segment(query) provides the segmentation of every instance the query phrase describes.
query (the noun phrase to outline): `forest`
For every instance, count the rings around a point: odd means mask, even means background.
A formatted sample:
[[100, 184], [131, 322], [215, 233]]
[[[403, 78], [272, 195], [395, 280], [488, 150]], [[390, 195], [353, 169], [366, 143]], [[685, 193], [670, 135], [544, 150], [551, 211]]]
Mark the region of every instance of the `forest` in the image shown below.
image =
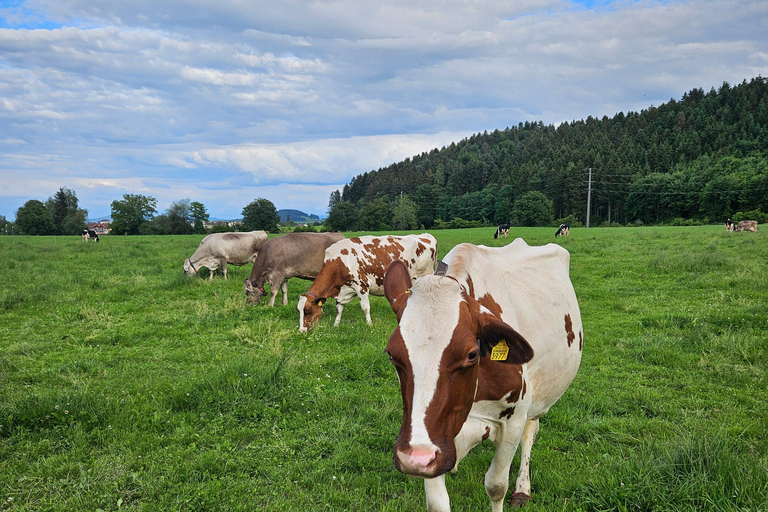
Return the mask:
[[[720, 222], [728, 217], [754, 217], [762, 224], [768, 212], [768, 78], [757, 77], [734, 86], [725, 83], [706, 92], [699, 87], [659, 106], [651, 106], [645, 110], [563, 123], [557, 126], [528, 122], [475, 135], [461, 141], [355, 177], [329, 203], [332, 224], [335, 216], [355, 227], [366, 227], [365, 212], [386, 212], [389, 204], [390, 219], [400, 211], [411, 211], [417, 225], [426, 228], [446, 226], [447, 222], [478, 221], [485, 224], [546, 225], [563, 220], [579, 226], [586, 220], [589, 184], [591, 170], [591, 225], [696, 224]], [[544, 204], [544, 215], [530, 215], [525, 204]], [[376, 220], [386, 224], [387, 218]]]

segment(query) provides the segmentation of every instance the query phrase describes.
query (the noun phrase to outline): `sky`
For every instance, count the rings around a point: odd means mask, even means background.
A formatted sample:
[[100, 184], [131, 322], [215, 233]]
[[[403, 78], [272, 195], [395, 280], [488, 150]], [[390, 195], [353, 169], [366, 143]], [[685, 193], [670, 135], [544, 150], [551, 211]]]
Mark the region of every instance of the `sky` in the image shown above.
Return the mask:
[[47, 200], [62, 186], [73, 190], [90, 219], [109, 217], [111, 202], [131, 193], [155, 197], [159, 214], [181, 199], [203, 202], [212, 218], [239, 219], [244, 206], [257, 198], [268, 198], [278, 209], [293, 208], [325, 216], [330, 194], [356, 176], [480, 133], [536, 120], [551, 124], [645, 109], [677, 98], [693, 88], [711, 89], [768, 74], [768, 3], [764, 0], [624, 1], [524, 0], [313, 0], [0, 0], [0, 214], [13, 221], [17, 209], [30, 199]]

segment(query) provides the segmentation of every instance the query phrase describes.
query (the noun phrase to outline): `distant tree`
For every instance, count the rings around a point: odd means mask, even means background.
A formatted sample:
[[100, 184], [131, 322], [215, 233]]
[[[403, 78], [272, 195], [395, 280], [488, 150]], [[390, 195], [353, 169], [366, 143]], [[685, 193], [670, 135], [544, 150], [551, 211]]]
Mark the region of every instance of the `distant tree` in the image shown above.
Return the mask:
[[0, 215], [0, 234], [5, 234], [7, 228], [10, 223], [6, 218], [4, 215]]
[[29, 235], [51, 235], [56, 233], [56, 227], [45, 204], [38, 200], [29, 200], [21, 207], [16, 211], [16, 225], [20, 230], [22, 234]]
[[149, 223], [153, 218], [156, 211], [156, 206], [157, 202], [155, 198], [149, 196], [129, 194], [124, 194], [122, 200], [116, 200], [111, 203], [111, 214], [112, 220], [111, 227], [113, 234], [126, 234], [133, 235], [140, 234], [142, 230], [142, 226]]
[[206, 232], [203, 224], [209, 220], [209, 215], [204, 204], [193, 200], [190, 204], [190, 210], [194, 225], [194, 233], [198, 234], [202, 234]]
[[194, 232], [193, 223], [193, 218], [191, 208], [191, 204], [189, 199], [184, 199], [172, 203], [166, 212], [168, 223], [167, 230], [168, 234], [190, 234]]
[[416, 214], [419, 225], [423, 225], [426, 229], [430, 229], [435, 224], [435, 219], [439, 217], [438, 212], [438, 208], [441, 191], [438, 186], [424, 184], [417, 187], [413, 197], [417, 208]]
[[357, 225], [358, 229], [366, 231], [382, 231], [390, 229], [390, 219], [392, 214], [388, 203], [384, 197], [377, 197], [377, 198], [363, 205], [359, 210]]
[[358, 211], [355, 205], [347, 201], [343, 201], [336, 204], [330, 211], [328, 216], [325, 221], [325, 226], [328, 231], [337, 231], [341, 232], [353, 230], [356, 225]]
[[330, 195], [328, 206], [328, 212], [337, 204], [342, 201], [341, 197], [341, 193], [338, 191], [340, 190], [334, 190]]
[[242, 209], [243, 223], [242, 229], [246, 231], [263, 230], [272, 233], [279, 233], [279, 227], [280, 217], [274, 204], [266, 198], [258, 198]]
[[402, 195], [396, 199], [392, 206], [391, 223], [394, 230], [413, 230], [418, 228], [419, 226], [416, 215], [417, 209], [415, 202], [408, 195]]
[[52, 197], [49, 197], [45, 204], [55, 225], [57, 234], [70, 235], [80, 234], [83, 229], [87, 228], [87, 210], [78, 209], [78, 201], [75, 192], [62, 186]]
[[515, 202], [512, 213], [514, 224], [520, 226], [550, 226], [553, 222], [553, 207], [552, 203], [543, 193], [536, 191], [530, 191], [525, 194]]

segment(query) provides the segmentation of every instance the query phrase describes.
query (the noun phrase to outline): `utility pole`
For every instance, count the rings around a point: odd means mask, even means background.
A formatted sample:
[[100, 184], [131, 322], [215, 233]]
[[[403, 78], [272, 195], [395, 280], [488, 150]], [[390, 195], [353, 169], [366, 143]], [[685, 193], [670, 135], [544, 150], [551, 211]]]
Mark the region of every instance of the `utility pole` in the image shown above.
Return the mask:
[[592, 169], [590, 166], [589, 170], [588, 193], [587, 207], [586, 226], [588, 229], [590, 226], [590, 220], [591, 198], [591, 189], [592, 173]]

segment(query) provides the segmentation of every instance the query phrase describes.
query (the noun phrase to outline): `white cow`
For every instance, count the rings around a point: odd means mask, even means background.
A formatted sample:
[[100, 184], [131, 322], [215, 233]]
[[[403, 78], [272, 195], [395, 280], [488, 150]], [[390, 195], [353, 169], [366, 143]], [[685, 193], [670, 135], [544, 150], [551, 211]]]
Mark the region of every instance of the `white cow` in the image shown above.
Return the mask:
[[184, 262], [183, 269], [186, 275], [191, 276], [196, 275], [201, 267], [207, 267], [210, 272], [210, 279], [212, 279], [214, 271], [220, 266], [225, 279], [227, 278], [227, 263], [240, 266], [255, 260], [261, 246], [267, 241], [268, 237], [266, 231], [252, 231], [239, 233], [216, 233], [206, 236], [192, 256]]
[[582, 326], [578, 304], [569, 276], [569, 253], [557, 244], [531, 248], [520, 238], [500, 249], [459, 243], [443, 260], [448, 265], [444, 275], [427, 275], [412, 282], [406, 268], [396, 261], [387, 270], [384, 286], [387, 297], [398, 318], [398, 326], [389, 339], [386, 349], [398, 373], [403, 401], [403, 421], [394, 451], [395, 466], [402, 472], [424, 478], [428, 511], [435, 512], [451, 510], [444, 474], [454, 469], [471, 448], [488, 438], [496, 444], [495, 456], [485, 476], [485, 487], [494, 512], [501, 512], [508, 487], [510, 466], [518, 446], [522, 442], [521, 464], [511, 504], [522, 505], [530, 498], [529, 468], [531, 449], [539, 427], [539, 420], [568, 388], [579, 367], [582, 350]]

